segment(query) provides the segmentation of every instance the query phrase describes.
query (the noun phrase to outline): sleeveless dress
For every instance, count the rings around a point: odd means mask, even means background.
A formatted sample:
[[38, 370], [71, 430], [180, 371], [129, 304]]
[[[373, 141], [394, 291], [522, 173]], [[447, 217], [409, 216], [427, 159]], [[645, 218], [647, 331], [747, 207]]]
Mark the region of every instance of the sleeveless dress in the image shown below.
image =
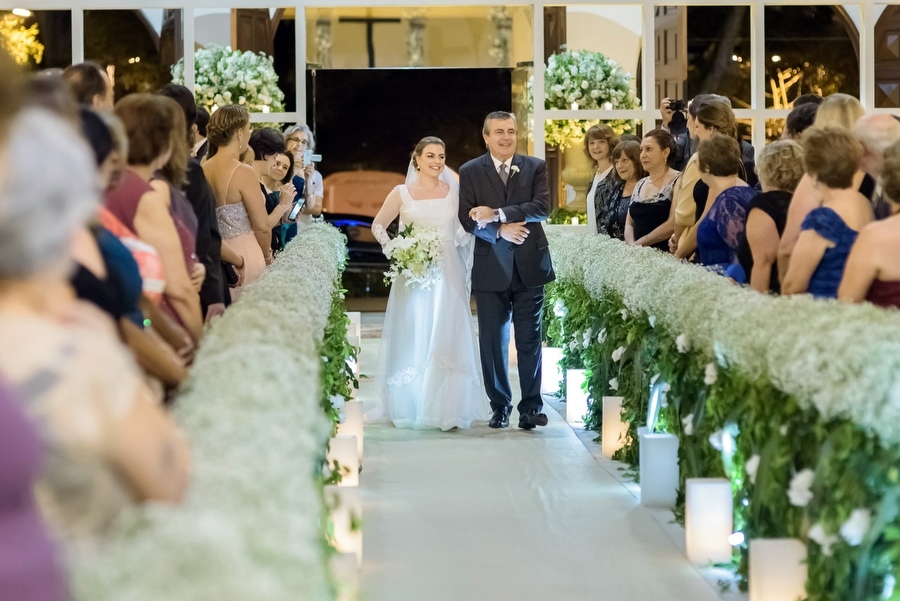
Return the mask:
[[836, 298], [839, 287], [850, 251], [858, 236], [858, 232], [849, 227], [835, 211], [827, 207], [819, 207], [810, 212], [804, 220], [801, 226], [801, 230], [813, 230], [822, 237], [832, 242], [834, 246], [826, 250], [810, 279], [807, 292], [818, 298]]
[[[217, 222], [222, 239], [236, 252], [244, 258], [244, 277], [242, 285], [231, 289], [231, 297], [234, 302], [240, 297], [243, 287], [257, 280], [265, 269], [265, 259], [251, 225], [250, 219], [243, 202], [217, 206], [216, 213]], [[230, 180], [225, 195], [230, 186]]]
[[[655, 194], [645, 199], [641, 198], [641, 190], [650, 180], [649, 176], [638, 181], [632, 193], [629, 208], [633, 223], [634, 237], [637, 240], [650, 233], [668, 220], [675, 186], [681, 176], [680, 172]], [[668, 239], [652, 244], [652, 248], [668, 252]]]
[[453, 191], [443, 199], [413, 200], [404, 186], [399, 186], [402, 203], [400, 214], [402, 224], [436, 228], [442, 236], [443, 252], [440, 267], [441, 276], [429, 290], [406, 287], [402, 275], [392, 286], [386, 312], [378, 365], [383, 404], [371, 417], [391, 420], [397, 428], [437, 429], [469, 428], [473, 422], [489, 420], [490, 412], [482, 383], [481, 370], [471, 311], [465, 261], [457, 249], [457, 237], [462, 229], [457, 218], [458, 199]]

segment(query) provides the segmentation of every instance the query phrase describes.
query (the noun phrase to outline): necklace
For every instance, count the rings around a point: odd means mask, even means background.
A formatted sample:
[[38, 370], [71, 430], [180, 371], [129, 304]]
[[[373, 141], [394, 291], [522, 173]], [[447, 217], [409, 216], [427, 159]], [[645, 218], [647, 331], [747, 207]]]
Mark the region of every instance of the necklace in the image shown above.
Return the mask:
[[[656, 187], [658, 190], [661, 186], [655, 182], [653, 177], [651, 175], [649, 179], [649, 180], [652, 186]], [[666, 170], [663, 174], [661, 178], [663, 182], [665, 181], [666, 177], [668, 174], [668, 170]]]

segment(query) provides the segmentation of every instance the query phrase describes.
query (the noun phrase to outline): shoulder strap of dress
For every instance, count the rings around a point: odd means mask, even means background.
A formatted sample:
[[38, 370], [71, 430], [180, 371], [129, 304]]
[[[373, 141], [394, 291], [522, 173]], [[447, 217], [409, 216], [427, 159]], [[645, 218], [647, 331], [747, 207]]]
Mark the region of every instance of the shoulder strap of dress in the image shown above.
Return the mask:
[[227, 183], [224, 190], [224, 196], [222, 200], [222, 205], [227, 205], [227, 194], [234, 176], [236, 172], [244, 163], [238, 162], [239, 163], [235, 166], [230, 175]]

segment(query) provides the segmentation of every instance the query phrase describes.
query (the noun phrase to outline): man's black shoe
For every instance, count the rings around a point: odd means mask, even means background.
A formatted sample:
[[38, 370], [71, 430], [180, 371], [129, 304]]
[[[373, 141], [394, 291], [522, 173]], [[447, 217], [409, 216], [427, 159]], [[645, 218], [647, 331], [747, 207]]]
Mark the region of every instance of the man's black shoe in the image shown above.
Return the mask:
[[510, 408], [498, 409], [494, 411], [489, 422], [489, 427], [494, 429], [507, 428], [509, 425]]
[[538, 426], [542, 427], [548, 425], [548, 419], [546, 415], [535, 410], [531, 411], [520, 415], [518, 427], [524, 429], [529, 430]]

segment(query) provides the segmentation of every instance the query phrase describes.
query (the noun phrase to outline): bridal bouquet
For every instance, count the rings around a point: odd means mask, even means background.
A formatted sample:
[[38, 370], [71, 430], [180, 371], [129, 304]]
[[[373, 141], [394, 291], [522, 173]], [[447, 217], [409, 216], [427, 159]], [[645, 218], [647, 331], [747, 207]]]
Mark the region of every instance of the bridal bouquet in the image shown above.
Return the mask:
[[385, 284], [393, 284], [400, 275], [406, 279], [405, 285], [409, 288], [417, 287], [427, 291], [439, 277], [439, 269], [442, 253], [442, 243], [438, 230], [434, 228], [426, 228], [409, 225], [394, 238], [385, 245], [384, 250], [390, 261], [390, 270], [385, 273]]

